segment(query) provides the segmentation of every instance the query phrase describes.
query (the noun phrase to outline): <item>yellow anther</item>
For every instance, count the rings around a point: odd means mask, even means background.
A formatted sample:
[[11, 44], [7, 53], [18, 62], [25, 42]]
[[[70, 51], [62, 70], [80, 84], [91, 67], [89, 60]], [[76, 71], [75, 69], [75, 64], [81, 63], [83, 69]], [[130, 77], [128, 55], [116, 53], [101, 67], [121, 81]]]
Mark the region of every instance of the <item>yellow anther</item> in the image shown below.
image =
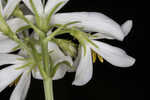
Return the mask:
[[16, 86], [18, 83], [22, 75], [21, 74], [18, 78], [11, 83], [10, 82], [9, 87], [12, 87], [14, 84]]
[[105, 62], [104, 61], [102, 56], [98, 55], [98, 58], [101, 63]]
[[94, 64], [96, 61], [96, 55], [97, 55], [93, 50], [92, 53], [92, 59]]

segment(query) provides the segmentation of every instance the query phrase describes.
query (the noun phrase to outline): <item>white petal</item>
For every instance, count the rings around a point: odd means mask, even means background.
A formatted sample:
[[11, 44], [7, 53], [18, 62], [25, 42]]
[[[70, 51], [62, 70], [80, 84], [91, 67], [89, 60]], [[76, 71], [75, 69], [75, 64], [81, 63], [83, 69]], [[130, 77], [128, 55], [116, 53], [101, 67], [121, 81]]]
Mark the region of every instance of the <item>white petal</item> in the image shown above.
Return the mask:
[[[7, 22], [13, 32], [15, 32], [20, 28], [28, 25], [25, 21], [19, 18], [15, 18], [13, 19], [7, 21]], [[26, 15], [28, 16], [25, 16], [30, 22], [35, 23], [34, 16], [30, 15]]]
[[0, 66], [6, 64], [18, 64], [23, 62], [16, 59], [21, 58], [23, 57], [17, 55], [11, 54], [1, 54], [0, 52]]
[[93, 36], [88, 38], [93, 39], [115, 39], [109, 36], [107, 36], [107, 34], [100, 33], [96, 33], [92, 35]]
[[10, 39], [2, 39], [4, 40], [0, 40], [0, 53], [5, 53], [12, 52], [12, 49], [18, 45], [17, 43]]
[[62, 8], [69, 0], [48, 0], [48, 1], [45, 7], [45, 14], [48, 15], [49, 15], [49, 14], [56, 5], [61, 2], [65, 2], [60, 6], [59, 6], [55, 12], [56, 12]]
[[43, 80], [43, 79], [38, 68], [36, 68], [34, 72], [34, 70], [32, 70], [32, 76], [36, 79]]
[[[43, 15], [43, 6], [41, 0], [32, 0], [33, 3], [36, 9], [37, 13], [41, 16]], [[34, 12], [31, 6], [30, 1], [31, 0], [23, 0], [23, 1], [30, 10], [34, 13]]]
[[61, 65], [61, 67], [59, 67], [59, 68], [56, 72], [53, 78], [53, 80], [57, 80], [62, 79], [65, 75], [67, 71], [67, 69], [65, 65]]
[[2, 3], [4, 2], [0, 0], [0, 12], [2, 15], [3, 16], [4, 15]]
[[10, 66], [1, 70], [0, 71], [0, 92], [4, 90], [2, 89], [4, 89], [17, 78], [20, 77], [18, 76], [22, 74], [20, 73], [22, 73], [24, 69], [16, 70], [17, 69], [14, 69], [18, 67], [22, 65], [13, 65], [11, 66]]
[[133, 21], [132, 20], [128, 20], [124, 23], [123, 23], [121, 27], [124, 33], [124, 36], [127, 36], [131, 30], [133, 25]]
[[131, 66], [135, 63], [135, 59], [127, 55], [125, 51], [119, 48], [109, 45], [99, 41], [91, 40], [100, 48], [96, 48], [92, 46], [91, 46], [94, 51], [100, 55], [106, 60], [110, 63], [115, 66], [122, 67], [127, 67]]
[[31, 79], [31, 75], [30, 72], [29, 74], [27, 70], [26, 72], [24, 72], [22, 76], [21, 77], [21, 78], [18, 83], [13, 92], [11, 95], [10, 100], [25, 100], [25, 98], [27, 94], [30, 84]]
[[120, 25], [119, 25], [114, 21], [110, 18], [101, 13], [91, 12], [75, 12], [73, 13], [59, 13], [54, 16], [52, 20], [52, 23], [55, 24], [65, 24], [69, 22], [75, 21], [79, 21], [82, 23], [73, 24], [74, 26], [83, 27], [84, 29], [84, 30], [92, 32], [96, 32], [105, 34], [105, 35], [115, 39], [122, 40], [123, 40], [124, 36], [124, 33], [123, 33], [121, 28]]
[[2, 31], [1, 33], [0, 31], [0, 40], [8, 38], [7, 36], [3, 35]]
[[75, 79], [73, 83], [73, 85], [81, 86], [86, 84], [87, 82], [91, 80], [93, 71], [93, 66], [91, 54], [91, 51], [88, 45], [86, 47], [86, 55], [84, 55], [84, 50], [82, 46], [81, 49], [81, 56], [80, 60], [76, 73]]
[[[50, 43], [49, 41], [48, 46], [49, 51], [52, 51], [51, 55], [50, 53], [53, 63], [56, 64], [62, 61], [67, 61], [71, 64], [73, 64], [72, 59], [69, 57], [64, 55], [57, 45], [55, 43], [51, 42]], [[59, 68], [56, 73], [54, 77], [54, 80], [58, 79], [63, 78], [68, 68], [68, 66], [64, 65], [63, 65], [60, 67]]]
[[16, 7], [16, 5], [22, 0], [8, 0], [8, 3], [6, 5], [4, 9], [4, 16], [7, 18], [11, 15]]

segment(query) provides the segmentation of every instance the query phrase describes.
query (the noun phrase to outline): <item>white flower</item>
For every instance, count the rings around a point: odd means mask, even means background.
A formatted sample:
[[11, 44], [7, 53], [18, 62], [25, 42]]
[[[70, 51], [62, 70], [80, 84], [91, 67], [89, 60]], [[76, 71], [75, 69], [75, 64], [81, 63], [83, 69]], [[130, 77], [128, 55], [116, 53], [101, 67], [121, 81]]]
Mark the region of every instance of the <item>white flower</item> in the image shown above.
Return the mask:
[[[56, 5], [62, 2], [63, 2], [63, 4], [57, 8], [55, 12], [56, 12], [62, 8], [69, 0], [48, 0], [45, 6], [43, 6], [42, 1], [43, 0], [32, 0], [32, 1], [39, 16], [47, 17]], [[23, 0], [23, 1], [32, 12], [35, 13], [31, 5], [30, 0]]]
[[[73, 62], [70, 56], [65, 56], [64, 54], [54, 42], [48, 42], [48, 50], [51, 51], [52, 51], [50, 55], [52, 58], [52, 62], [55, 64], [53, 65], [59, 64], [57, 63], [64, 61], [68, 61], [72, 66], [73, 64]], [[63, 64], [62, 64], [60, 68], [59, 66], [59, 68], [56, 72], [55, 77], [54, 75], [53, 80], [57, 80], [63, 78], [67, 71], [70, 69], [67, 65]], [[43, 79], [40, 74], [39, 70], [37, 68], [37, 71], [33, 73], [34, 78], [39, 79], [43, 80], [41, 79]]]
[[16, 5], [22, 0], [8, 0], [8, 1], [5, 7], [4, 8], [3, 10], [3, 4], [4, 0], [0, 0], [0, 11], [4, 17], [5, 19], [9, 18], [9, 17], [13, 12], [16, 7]]
[[[12, 49], [18, 45], [16, 42], [8, 38], [7, 36], [3, 35], [2, 31], [1, 33], [0, 31], [0, 53], [5, 53], [12, 52]], [[13, 32], [16, 33], [17, 30], [25, 26], [27, 26], [27, 24], [22, 20], [18, 18], [14, 18], [14, 19], [7, 20], [7, 23]], [[31, 19], [29, 20], [33, 22], [34, 20], [33, 21], [33, 16], [27, 15], [26, 18]]]
[[52, 19], [52, 24], [65, 24], [74, 21], [78, 21], [81, 23], [74, 24], [71, 26], [82, 27], [84, 31], [92, 32], [96, 32], [98, 33], [94, 34], [94, 38], [89, 37], [93, 43], [94, 43], [99, 47], [97, 48], [89, 43], [85, 43], [86, 45], [86, 55], [84, 55], [84, 49], [81, 45], [78, 56], [75, 62], [75, 66], [78, 66], [76, 72], [75, 80], [74, 80], [73, 84], [76, 85], [83, 85], [85, 84], [92, 78], [93, 68], [91, 53], [91, 49], [101, 56], [110, 63], [115, 66], [123, 67], [127, 67], [131, 66], [135, 63], [135, 59], [127, 55], [123, 50], [113, 46], [111, 46], [102, 42], [94, 40], [95, 39], [100, 39], [104, 38], [109, 39], [114, 39], [121, 40], [121, 41], [127, 36], [130, 31], [132, 27], [132, 21], [130, 20], [127, 21], [121, 26], [111, 19], [103, 14], [94, 12], [76, 12], [72, 13], [61, 13], [55, 14]]
[[[5, 18], [7, 21], [7, 23], [13, 32], [16, 33], [17, 30], [22, 27], [26, 25], [27, 25], [23, 20], [17, 19], [19, 18], [7, 20], [12, 13], [16, 7], [16, 6], [19, 2], [21, 0], [8, 0], [8, 2], [4, 8], [3, 10], [2, 1], [0, 0], [0, 13], [2, 14], [3, 18]], [[0, 53], [4, 53], [11, 52], [14, 47], [17, 46], [17, 43], [13, 41], [6, 36], [5, 37], [1, 31], [0, 32]], [[31, 16], [25, 16], [32, 21], [33, 19], [32, 20]], [[2, 27], [1, 25], [0, 27]]]
[[13, 82], [18, 78], [20, 77], [20, 79], [12, 94], [11, 95], [10, 100], [24, 100], [26, 96], [27, 92], [29, 88], [31, 76], [31, 74], [27, 72], [30, 70], [27, 68], [18, 69], [17, 71], [16, 67], [17, 68], [24, 65], [25, 63], [25, 62], [17, 60], [18, 58], [22, 58], [21, 56], [10, 54], [0, 54], [0, 66], [6, 64], [14, 64], [12, 65], [11, 65], [1, 70], [0, 71], [0, 92], [2, 91]]
[[[110, 18], [101, 13], [93, 12], [73, 12], [71, 13], [59, 13], [55, 14], [52, 18], [52, 20], [51, 24], [64, 24], [75, 21], [79, 21], [80, 23], [73, 24], [72, 26], [81, 27], [83, 27], [84, 30], [90, 32], [94, 32], [101, 33], [102, 36], [108, 36], [106, 37], [110, 39], [114, 39], [123, 40], [124, 38], [126, 33], [128, 33], [129, 30], [130, 32], [131, 26], [132, 28], [132, 23], [131, 21], [126, 23], [122, 29], [119, 24], [118, 24]], [[128, 31], [127, 32], [124, 32], [124, 28], [129, 29], [125, 31]], [[130, 28], [128, 28], [129, 26]]]
[[[9, 85], [19, 77], [20, 77], [20, 79], [10, 98], [10, 100], [24, 100], [26, 96], [27, 92], [29, 88], [31, 75], [30, 71], [31, 69], [29, 68], [33, 65], [28, 64], [31, 66], [27, 66], [24, 68], [19, 68], [19, 67], [29, 63], [25, 60], [17, 60], [24, 57], [21, 57], [24, 56], [26, 56], [26, 53], [22, 51], [21, 50], [19, 54], [19, 55], [15, 55], [11, 54], [1, 54], [0, 52], [0, 66], [6, 64], [13, 64], [1, 70], [0, 71], [0, 92], [2, 91]], [[68, 56], [66, 56], [61, 52], [56, 44], [52, 42], [49, 42], [48, 47], [49, 45], [49, 51], [52, 51], [51, 56], [52, 56], [52, 60], [54, 64], [54, 66], [60, 62], [64, 61], [68, 61], [71, 65], [73, 64], [72, 59]], [[54, 75], [53, 80], [57, 80], [63, 78], [64, 74], [65, 75], [68, 66], [62, 64], [58, 70], [56, 72], [55, 77]], [[38, 67], [34, 67], [36, 68], [32, 69], [32, 74], [34, 78], [39, 79], [43, 79], [38, 69]], [[20, 55], [22, 55], [23, 56], [19, 56]]]

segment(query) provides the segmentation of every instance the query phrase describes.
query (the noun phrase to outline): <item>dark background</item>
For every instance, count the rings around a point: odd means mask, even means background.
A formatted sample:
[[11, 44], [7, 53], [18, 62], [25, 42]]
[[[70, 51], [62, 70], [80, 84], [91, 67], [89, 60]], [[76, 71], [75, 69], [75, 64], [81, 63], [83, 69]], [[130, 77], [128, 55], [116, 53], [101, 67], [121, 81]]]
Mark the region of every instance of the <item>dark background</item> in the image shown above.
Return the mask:
[[[142, 43], [138, 41], [143, 41], [141, 33], [142, 34], [144, 34], [142, 28], [144, 24], [140, 20], [144, 11], [142, 11], [142, 5], [143, 5], [140, 1], [140, 5], [136, 0], [136, 2], [131, 0], [70, 0], [70, 2], [62, 9], [58, 12], [76, 12], [81, 11], [100, 12], [105, 14], [110, 17], [116, 21], [120, 24], [124, 22], [129, 19], [133, 20], [134, 24], [133, 28], [130, 34], [125, 38], [124, 42], [114, 41], [102, 40], [104, 41], [111, 44], [121, 48], [125, 50], [128, 54], [136, 58], [137, 61], [136, 61], [135, 65], [129, 68], [121, 68], [113, 66], [105, 61], [102, 65], [97, 59], [97, 61], [94, 65], [94, 69], [93, 76], [92, 80], [87, 84], [81, 87], [72, 86], [72, 82], [74, 78], [75, 73], [67, 73], [65, 77], [63, 79], [56, 81], [54, 81], [54, 94], [55, 100], [146, 100], [145, 95], [145, 88], [144, 88], [146, 81], [146, 76], [144, 68], [145, 65], [139, 65], [139, 60], [140, 56], [138, 52], [140, 47]], [[32, 80], [28, 94], [26, 100], [44, 100], [44, 94], [42, 82], [42, 81], [37, 80], [33, 79]], [[14, 87], [13, 87], [5, 89], [1, 94], [0, 92], [0, 100], [9, 100], [9, 97]]]

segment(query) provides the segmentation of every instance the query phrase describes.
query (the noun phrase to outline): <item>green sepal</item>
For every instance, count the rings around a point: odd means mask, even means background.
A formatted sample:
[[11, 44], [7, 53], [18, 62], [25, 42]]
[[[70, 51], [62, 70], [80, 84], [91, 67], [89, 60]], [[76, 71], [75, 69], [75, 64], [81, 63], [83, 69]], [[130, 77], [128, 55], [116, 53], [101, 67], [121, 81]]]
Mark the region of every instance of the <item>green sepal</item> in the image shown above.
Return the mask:
[[15, 70], [24, 69], [22, 68], [30, 67], [28, 66], [32, 64], [32, 62], [28, 62], [30, 63], [27, 63], [22, 66], [15, 68]]
[[65, 2], [61, 2], [57, 4], [48, 15], [47, 18], [47, 22], [49, 25], [49, 23], [51, 19], [51, 17], [60, 5], [61, 5]]

